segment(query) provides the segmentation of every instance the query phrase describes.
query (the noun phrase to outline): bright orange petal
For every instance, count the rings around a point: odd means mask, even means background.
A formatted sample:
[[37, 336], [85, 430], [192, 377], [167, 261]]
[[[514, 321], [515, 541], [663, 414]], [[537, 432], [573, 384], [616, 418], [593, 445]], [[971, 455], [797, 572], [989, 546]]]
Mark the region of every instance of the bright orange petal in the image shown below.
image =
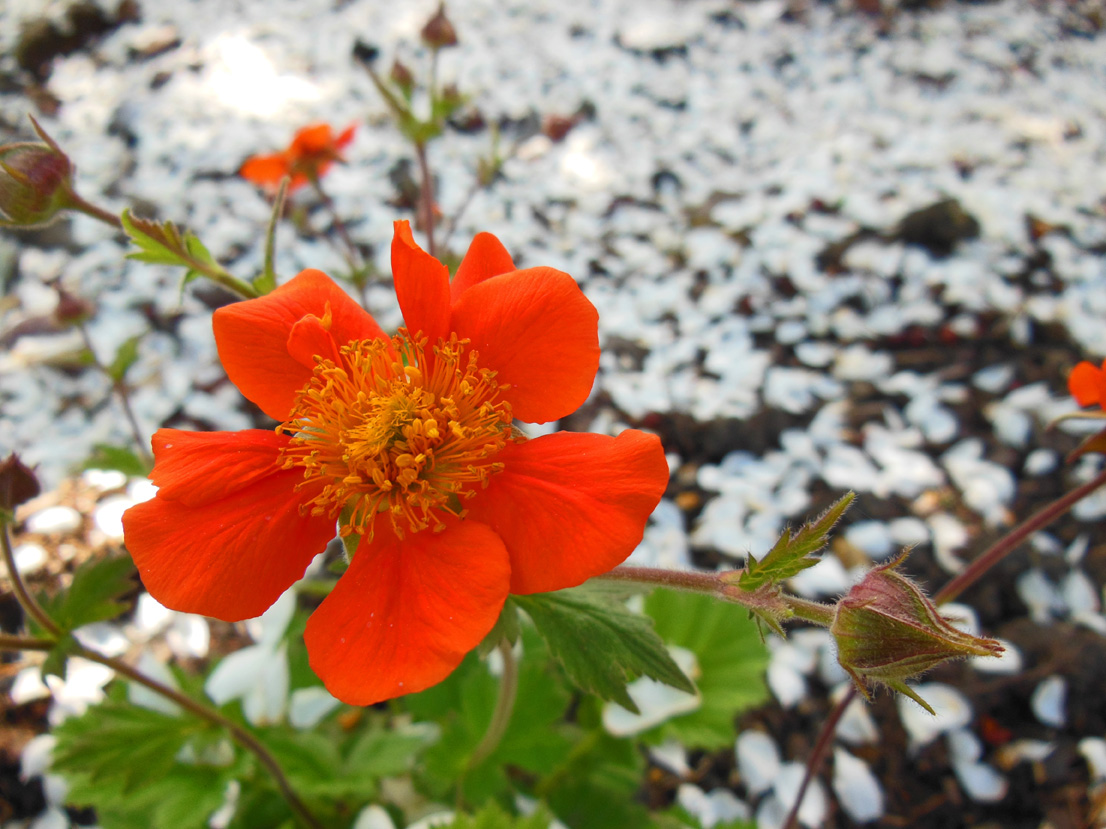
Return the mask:
[[238, 173], [243, 178], [259, 186], [269, 189], [276, 189], [284, 176], [289, 174], [290, 170], [289, 161], [284, 153], [254, 156], [246, 160], [239, 169]]
[[505, 542], [511, 561], [511, 593], [522, 594], [553, 591], [575, 586], [622, 563], [641, 541], [647, 520], [666, 489], [670, 472], [658, 437], [631, 429], [614, 438], [602, 435], [559, 432], [505, 448], [495, 459], [504, 462], [505, 470], [491, 477], [488, 487], [469, 503], [469, 519], [489, 524]]
[[454, 522], [443, 532], [422, 531], [399, 541], [378, 520], [376, 533], [388, 536], [360, 548], [346, 573], [308, 621], [305, 636], [311, 666], [333, 695], [351, 705], [367, 705], [429, 687], [445, 678], [494, 626], [507, 595], [510, 576], [508, 558], [502, 542], [489, 527], [472, 521]]
[[149, 479], [159, 487], [158, 497], [192, 506], [200, 505], [220, 500], [275, 473], [280, 449], [289, 443], [288, 436], [265, 430], [249, 430], [238, 432], [194, 432], [171, 429], [159, 429], [151, 439], [156, 463]]
[[394, 234], [391, 251], [394, 285], [401, 310], [408, 330], [413, 336], [421, 331], [428, 337], [432, 347], [438, 338], [447, 336], [449, 332], [450, 304], [449, 276], [447, 268], [415, 244], [408, 221], [396, 221], [394, 225]]
[[298, 337], [291, 344], [300, 360], [290, 352], [289, 341], [296, 324], [309, 315], [324, 319], [329, 305], [331, 321], [329, 333], [337, 347], [351, 341], [384, 337], [383, 332], [372, 317], [327, 276], [318, 270], [306, 270], [264, 297], [237, 303], [216, 310], [212, 321], [219, 357], [231, 380], [245, 396], [275, 420], [283, 420], [290, 412], [295, 394], [311, 377], [312, 367], [303, 361], [302, 338]]
[[462, 337], [468, 337], [479, 354], [479, 366], [497, 371], [499, 380], [512, 385], [505, 395], [514, 408], [514, 416], [526, 422], [544, 423], [564, 417], [577, 409], [589, 395], [599, 365], [598, 312], [568, 274], [549, 268], [534, 268], [494, 276], [468, 288], [453, 307], [452, 328]]
[[[331, 518], [302, 516], [299, 509], [301, 500], [293, 488], [303, 479], [300, 470], [281, 470], [275, 465], [276, 449], [272, 450], [268, 475], [198, 506], [165, 497], [163, 489], [154, 499], [130, 508], [123, 516], [125, 542], [148, 591], [163, 604], [173, 609], [233, 621], [255, 617], [265, 611], [285, 589], [301, 577], [315, 554], [322, 552], [335, 533], [335, 522]], [[230, 468], [246, 477], [257, 472], [257, 467], [226, 451], [225, 436], [217, 436], [204, 450], [196, 440], [174, 445], [172, 461], [163, 453], [158, 465], [171, 472], [173, 490], [178, 492], [188, 478], [198, 482], [223, 459]], [[180, 459], [175, 456], [184, 452], [204, 454], [201, 458]]]
[[516, 270], [510, 255], [500, 241], [491, 233], [479, 233], [472, 242], [450, 284], [452, 301], [456, 302], [462, 293], [470, 287], [489, 278]]
[[1102, 389], [1106, 372], [1106, 363], [1104, 369], [1100, 369], [1089, 362], [1083, 360], [1072, 369], [1068, 379], [1069, 391], [1081, 407], [1104, 402], [1102, 395]]
[[322, 123], [304, 127], [296, 133], [289, 148], [289, 153], [295, 158], [302, 158], [312, 155], [325, 152], [333, 146], [332, 130], [329, 124]]
[[351, 143], [354, 137], [356, 128], [356, 123], [350, 125], [338, 135], [334, 142], [335, 148], [339, 150], [343, 149]]

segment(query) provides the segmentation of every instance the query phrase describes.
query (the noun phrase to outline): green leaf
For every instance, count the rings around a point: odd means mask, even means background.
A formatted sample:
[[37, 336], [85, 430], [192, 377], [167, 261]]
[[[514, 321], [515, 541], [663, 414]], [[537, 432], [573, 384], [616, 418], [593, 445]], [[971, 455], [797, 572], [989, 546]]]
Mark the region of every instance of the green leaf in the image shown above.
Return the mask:
[[107, 373], [110, 379], [117, 383], [122, 382], [128, 370], [138, 361], [138, 346], [141, 340], [141, 334], [127, 339], [118, 349], [112, 362], [107, 368]]
[[190, 718], [174, 717], [119, 701], [109, 701], [90, 708], [83, 716], [70, 718], [53, 730], [58, 741], [52, 755], [52, 769], [72, 779], [84, 778], [94, 789], [98, 787], [124, 795], [142, 790], [168, 776], [178, 764], [175, 758], [187, 739], [205, 727]]
[[650, 825], [649, 813], [636, 797], [643, 780], [644, 762], [638, 748], [633, 741], [612, 737], [599, 728], [588, 733], [568, 761], [539, 783], [537, 793], [545, 798], [556, 815], [565, 825], [578, 829], [608, 829], [612, 827], [642, 827]]
[[68, 659], [81, 647], [71, 634], [67, 633], [59, 638], [48, 654], [41, 667], [41, 674], [43, 678], [53, 675], [64, 681], [66, 677]]
[[133, 216], [129, 210], [124, 210], [121, 219], [125, 233], [139, 249], [126, 254], [127, 258], [150, 263], [183, 266], [189, 266], [185, 243], [179, 231], [173, 223], [168, 221], [162, 223]]
[[132, 450], [107, 444], [95, 444], [92, 453], [82, 464], [83, 469], [94, 469], [117, 470], [133, 477], [145, 477], [150, 470]]
[[359, 778], [376, 778], [401, 775], [411, 771], [419, 754], [438, 738], [439, 730], [429, 724], [419, 723], [393, 730], [371, 729], [361, 735], [352, 746], [346, 758], [348, 773]]
[[476, 815], [458, 815], [449, 826], [453, 829], [548, 829], [552, 819], [544, 809], [539, 809], [529, 816], [516, 816], [509, 813], [493, 801], [484, 806]]
[[689, 649], [696, 654], [699, 670], [696, 682], [702, 701], [698, 709], [668, 721], [646, 735], [658, 740], [673, 736], [686, 745], [710, 749], [733, 745], [734, 721], [737, 714], [768, 699], [768, 692], [764, 680], [769, 654], [759, 636], [756, 624], [743, 608], [700, 595], [666, 590], [657, 590], [646, 599], [645, 612], [655, 620], [657, 633], [668, 643]]
[[855, 498], [855, 493], [849, 492], [834, 504], [818, 520], [806, 524], [792, 537], [790, 529], [785, 529], [772, 549], [759, 561], [750, 555], [737, 583], [745, 590], [752, 591], [766, 584], [777, 584], [816, 564], [818, 559], [813, 556], [824, 547], [828, 540], [828, 535]]
[[134, 579], [135, 569], [130, 557], [112, 557], [88, 561], [75, 570], [70, 588], [50, 598], [40, 599], [45, 611], [62, 630], [68, 632], [91, 623], [113, 619], [129, 609], [128, 603], [121, 601], [122, 597], [135, 591], [136, 585]]
[[638, 709], [626, 690], [627, 683], [643, 675], [694, 694], [694, 687], [672, 659], [649, 619], [628, 610], [623, 604], [602, 599], [584, 590], [576, 589], [517, 597], [513, 599], [528, 614], [547, 643], [551, 652], [561, 663], [570, 681], [582, 690], [616, 702], [636, 714]]

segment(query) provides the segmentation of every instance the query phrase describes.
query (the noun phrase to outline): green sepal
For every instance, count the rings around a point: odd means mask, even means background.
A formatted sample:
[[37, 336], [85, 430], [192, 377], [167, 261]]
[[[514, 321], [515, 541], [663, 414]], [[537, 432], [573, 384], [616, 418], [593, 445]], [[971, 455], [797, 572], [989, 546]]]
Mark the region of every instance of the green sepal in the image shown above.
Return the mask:
[[828, 541], [828, 535], [855, 498], [855, 493], [848, 492], [816, 520], [805, 525], [792, 537], [790, 529], [785, 529], [772, 549], [761, 560], [749, 555], [745, 569], [736, 577], [736, 582], [743, 590], [752, 591], [766, 584], [778, 584], [819, 562], [814, 554], [820, 551]]
[[514, 601], [526, 612], [573, 684], [584, 691], [615, 702], [635, 713], [640, 712], [626, 690], [627, 683], [641, 676], [646, 676], [689, 693], [695, 693], [694, 686], [670, 656], [664, 643], [654, 630], [651, 619], [632, 612], [623, 604], [606, 600], [584, 589], [576, 589], [514, 597]]

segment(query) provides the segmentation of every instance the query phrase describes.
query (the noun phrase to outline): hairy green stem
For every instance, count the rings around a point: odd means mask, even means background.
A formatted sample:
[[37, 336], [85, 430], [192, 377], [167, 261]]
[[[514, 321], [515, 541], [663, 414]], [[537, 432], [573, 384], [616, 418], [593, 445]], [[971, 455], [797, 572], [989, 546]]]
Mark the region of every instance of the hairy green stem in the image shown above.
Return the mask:
[[119, 216], [85, 200], [74, 191], [70, 190], [68, 196], [70, 208], [96, 219], [117, 229], [123, 230], [123, 225]]
[[14, 594], [18, 602], [28, 616], [34, 619], [37, 624], [55, 637], [61, 636], [61, 630], [48, 615], [28, 591], [16, 566], [8, 523], [4, 521], [0, 530], [0, 546]]
[[519, 666], [511, 645], [506, 639], [501, 639], [497, 647], [502, 659], [503, 664], [498, 695], [493, 713], [487, 729], [482, 739], [469, 758], [467, 769], [474, 769], [491, 755], [501, 742], [510, 721], [517, 695]]
[[0, 633], [0, 649], [15, 651], [49, 651], [56, 645], [56, 641], [51, 639], [23, 637], [16, 635]]

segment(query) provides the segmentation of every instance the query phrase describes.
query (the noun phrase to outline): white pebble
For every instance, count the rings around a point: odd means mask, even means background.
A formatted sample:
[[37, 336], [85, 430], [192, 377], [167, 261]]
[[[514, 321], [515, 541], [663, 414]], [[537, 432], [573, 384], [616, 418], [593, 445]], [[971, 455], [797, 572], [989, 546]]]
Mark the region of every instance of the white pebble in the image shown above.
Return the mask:
[[69, 534], [77, 531], [81, 525], [81, 514], [72, 507], [58, 505], [43, 509], [31, 515], [26, 521], [25, 528], [27, 532], [43, 534]]
[[913, 686], [913, 690], [936, 712], [932, 716], [913, 700], [905, 696], [898, 696], [898, 707], [902, 723], [909, 735], [912, 746], [919, 747], [927, 744], [939, 735], [967, 725], [972, 720], [972, 708], [967, 698], [956, 689], [940, 683], [924, 683]]
[[94, 525], [109, 539], [114, 540], [122, 540], [124, 535], [123, 530], [122, 518], [125, 511], [136, 503], [127, 495], [119, 495], [107, 498], [99, 503], [95, 508], [93, 514]]
[[834, 751], [834, 761], [833, 788], [843, 809], [847, 812], [851, 819], [859, 823], [867, 823], [878, 819], [884, 814], [884, 804], [882, 788], [867, 764], [842, 748], [836, 747]]
[[738, 735], [735, 746], [735, 754], [738, 768], [748, 793], [755, 795], [760, 794], [772, 788], [779, 774], [781, 766], [780, 757], [776, 744], [770, 736], [760, 731], [748, 730]]
[[1031, 697], [1031, 706], [1038, 720], [1045, 725], [1060, 728], [1064, 726], [1066, 721], [1065, 708], [1067, 685], [1066, 681], [1063, 677], [1054, 675], [1047, 678], [1040, 683], [1034, 691]]
[[1078, 743], [1078, 748], [1088, 764], [1091, 775], [1092, 782], [1106, 781], [1106, 740], [1098, 737], [1085, 737]]
[[104, 492], [119, 489], [125, 486], [128, 480], [126, 474], [118, 470], [111, 470], [89, 469], [84, 472], [81, 477], [81, 482], [90, 487]]
[[698, 820], [703, 829], [709, 829], [719, 823], [728, 823], [747, 820], [751, 813], [748, 806], [727, 789], [719, 788], [706, 792], [697, 786], [685, 783], [681, 784], [677, 792], [677, 800], [680, 806]]
[[46, 563], [48, 559], [47, 550], [40, 545], [29, 542], [16, 546], [13, 551], [13, 555], [18, 572], [23, 575], [30, 575], [40, 570]]
[[[819, 779], [815, 777], [807, 788], [797, 813], [798, 821], [808, 827], [820, 827], [825, 819], [827, 805], [825, 791]], [[782, 766], [775, 783], [774, 791], [780, 802], [789, 808], [796, 801], [806, 770], [802, 763], [787, 763]]]

